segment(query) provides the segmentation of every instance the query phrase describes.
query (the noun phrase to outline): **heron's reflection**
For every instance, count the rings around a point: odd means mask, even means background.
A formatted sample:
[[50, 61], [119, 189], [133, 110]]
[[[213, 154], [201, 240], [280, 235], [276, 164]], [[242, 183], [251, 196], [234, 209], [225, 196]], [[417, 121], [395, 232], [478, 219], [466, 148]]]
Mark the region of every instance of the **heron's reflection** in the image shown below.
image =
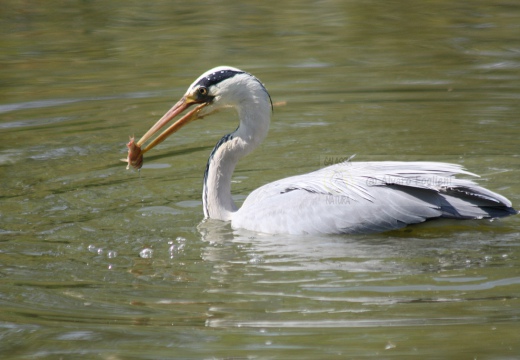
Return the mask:
[[348, 237], [344, 236], [304, 236], [263, 234], [241, 229], [232, 229], [229, 223], [207, 219], [199, 224], [198, 229], [203, 240], [209, 244], [202, 250], [202, 256], [204, 260], [225, 264], [226, 262], [246, 264], [265, 270], [286, 272], [303, 270], [310, 271], [334, 271], [338, 270], [356, 273], [363, 272], [383, 272], [396, 270], [396, 263], [388, 260], [393, 257], [403, 255], [400, 248], [382, 236], [371, 237], [359, 236]]

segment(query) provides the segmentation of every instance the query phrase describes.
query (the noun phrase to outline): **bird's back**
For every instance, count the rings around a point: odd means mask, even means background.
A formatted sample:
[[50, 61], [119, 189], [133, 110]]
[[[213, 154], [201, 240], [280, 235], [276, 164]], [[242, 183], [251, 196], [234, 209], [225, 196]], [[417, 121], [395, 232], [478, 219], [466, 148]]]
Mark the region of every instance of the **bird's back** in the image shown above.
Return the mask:
[[434, 162], [352, 162], [348, 161], [321, 169], [311, 173], [290, 177], [264, 185], [251, 193], [233, 218], [232, 223], [234, 227], [269, 233], [313, 234], [334, 233], [369, 233], [391, 230], [437, 218], [472, 219], [501, 217], [517, 213], [511, 206], [510, 201], [504, 197], [480, 186], [470, 179], [457, 179], [455, 175], [476, 176], [464, 170], [459, 165]]

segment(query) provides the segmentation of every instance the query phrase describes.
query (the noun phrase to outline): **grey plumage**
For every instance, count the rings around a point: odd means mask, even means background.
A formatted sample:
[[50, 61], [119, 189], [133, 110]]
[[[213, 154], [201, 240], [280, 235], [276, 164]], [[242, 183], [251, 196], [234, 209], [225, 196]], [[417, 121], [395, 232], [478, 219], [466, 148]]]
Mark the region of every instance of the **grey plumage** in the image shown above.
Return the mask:
[[414, 224], [437, 218], [464, 219], [476, 219], [501, 217], [517, 213], [507, 199], [478, 185], [474, 181], [467, 179], [457, 179], [455, 175], [476, 176], [464, 170], [459, 165], [434, 162], [345, 162], [310, 173], [280, 180], [261, 187], [250, 194], [232, 221], [233, 225], [259, 231], [300, 234], [333, 233], [368, 233], [399, 229], [410, 224]]

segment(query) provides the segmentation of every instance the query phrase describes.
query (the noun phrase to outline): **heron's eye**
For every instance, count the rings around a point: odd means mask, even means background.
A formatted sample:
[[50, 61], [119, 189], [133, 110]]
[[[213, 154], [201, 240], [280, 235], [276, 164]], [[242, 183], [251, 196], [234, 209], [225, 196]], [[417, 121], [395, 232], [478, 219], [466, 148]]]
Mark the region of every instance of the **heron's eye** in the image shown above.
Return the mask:
[[204, 96], [206, 96], [208, 93], [208, 89], [205, 87], [199, 87], [198, 90], [199, 95]]

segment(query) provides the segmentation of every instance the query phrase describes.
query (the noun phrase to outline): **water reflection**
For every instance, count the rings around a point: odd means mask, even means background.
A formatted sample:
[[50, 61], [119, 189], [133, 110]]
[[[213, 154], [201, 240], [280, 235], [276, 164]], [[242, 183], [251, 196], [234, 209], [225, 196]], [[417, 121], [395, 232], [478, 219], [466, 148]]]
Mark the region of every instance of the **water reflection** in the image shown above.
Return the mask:
[[[352, 272], [377, 271], [382, 271], [382, 264], [381, 260], [396, 255], [391, 248], [383, 243], [379, 243], [376, 249], [370, 244], [364, 243], [362, 237], [347, 238], [343, 236], [325, 236], [321, 237], [277, 235], [261, 234], [244, 230], [231, 230], [229, 224], [218, 221], [206, 220], [199, 225], [202, 239], [210, 244], [204, 251], [203, 256], [204, 260], [223, 262], [227, 257], [225, 244], [233, 244], [244, 251], [243, 257], [248, 258], [247, 262], [267, 270], [279, 271], [281, 272], [306, 270], [311, 271], [323, 271], [336, 270]], [[344, 261], [348, 256], [356, 260], [352, 262]]]
[[[466, 231], [467, 241], [450, 245], [450, 239], [439, 235], [432, 237], [415, 237], [408, 235], [405, 244], [402, 236], [357, 237], [331, 236], [317, 238], [310, 236], [277, 236], [230, 230], [229, 224], [216, 221], [205, 221], [198, 226], [202, 239], [208, 244], [201, 248], [201, 258], [213, 264], [212, 278], [218, 285], [206, 290], [211, 294], [228, 299], [225, 304], [211, 306], [206, 325], [212, 327], [293, 328], [327, 327], [431, 326], [445, 326], [459, 324], [475, 324], [485, 320], [477, 314], [439, 318], [434, 312], [419, 319], [402, 318], [392, 313], [381, 313], [385, 308], [405, 304], [424, 304], [423, 311], [427, 304], [442, 304], [447, 307], [458, 308], [460, 303], [475, 301], [518, 301], [517, 297], [497, 295], [510, 287], [520, 284], [519, 276], [495, 280], [486, 277], [454, 276], [449, 272], [465, 271], [507, 261], [507, 248], [493, 246], [493, 241], [481, 241], [478, 250], [474, 244], [476, 232]], [[256, 320], [248, 319], [248, 312], [258, 308], [266, 309], [265, 313], [256, 315]], [[467, 291], [491, 292], [474, 299], [463, 295]], [[352, 314], [363, 314], [362, 319], [351, 319]], [[232, 298], [240, 298], [239, 303], [233, 302]], [[412, 285], [407, 279], [414, 279]], [[306, 319], [297, 318], [303, 315]]]
[[[396, 273], [405, 274], [440, 271], [457, 266], [450, 256], [459, 256], [460, 261], [458, 265], [462, 267], [475, 265], [471, 260], [463, 261], [463, 255], [483, 257], [478, 254], [478, 250], [465, 248], [469, 245], [475, 249], [475, 236], [481, 238], [476, 249], [493, 245], [492, 235], [488, 240], [486, 233], [492, 234], [502, 229], [507, 232], [507, 226], [477, 221], [458, 222], [454, 221], [441, 221], [436, 224], [429, 223], [385, 234], [366, 236], [303, 236], [262, 234], [240, 229], [232, 230], [229, 223], [209, 219], [201, 222], [198, 227], [202, 240], [210, 244], [203, 249], [202, 258], [209, 261], [222, 262], [237, 257], [227, 252], [230, 245], [241, 250], [241, 258], [250, 259], [245, 262], [267, 270], [284, 272], [305, 270], [314, 271], [331, 271]], [[459, 235], [459, 243], [450, 243], [450, 236], [456, 230]], [[406, 259], [423, 259], [419, 266], [414, 262], [407, 263]], [[455, 250], [465, 250], [463, 254], [454, 254]], [[434, 254], [428, 261], [423, 260]], [[508, 243], [504, 236], [504, 245]], [[399, 257], [399, 262], [393, 261]]]

